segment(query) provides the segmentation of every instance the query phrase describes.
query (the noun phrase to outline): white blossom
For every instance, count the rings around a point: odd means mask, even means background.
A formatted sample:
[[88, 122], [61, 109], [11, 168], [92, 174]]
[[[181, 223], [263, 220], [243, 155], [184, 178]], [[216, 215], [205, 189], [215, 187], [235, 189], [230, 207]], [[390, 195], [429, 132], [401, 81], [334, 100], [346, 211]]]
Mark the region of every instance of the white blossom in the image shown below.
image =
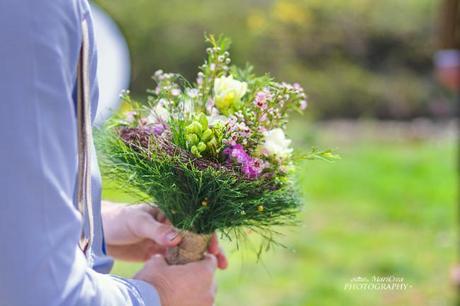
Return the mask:
[[275, 128], [264, 133], [264, 143], [262, 147], [264, 151], [265, 151], [270, 155], [276, 155], [280, 157], [288, 157], [292, 152], [292, 148], [290, 148], [291, 140], [286, 137], [283, 130], [280, 128]]
[[148, 117], [147, 118], [147, 122], [150, 124], [154, 124], [160, 122], [166, 122], [169, 120], [170, 114], [167, 108], [165, 108], [163, 103], [158, 103], [151, 111]]
[[231, 109], [237, 110], [241, 99], [247, 91], [248, 86], [246, 82], [242, 82], [237, 80], [234, 80], [232, 76], [224, 77], [217, 78], [214, 83], [215, 104], [219, 111], [225, 114], [229, 114]]

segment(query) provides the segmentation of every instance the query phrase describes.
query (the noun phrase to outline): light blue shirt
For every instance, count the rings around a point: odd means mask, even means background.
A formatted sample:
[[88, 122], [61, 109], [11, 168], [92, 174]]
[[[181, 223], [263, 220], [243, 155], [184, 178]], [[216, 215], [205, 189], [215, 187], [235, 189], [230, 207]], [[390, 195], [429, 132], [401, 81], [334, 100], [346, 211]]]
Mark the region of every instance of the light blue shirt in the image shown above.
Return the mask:
[[108, 275], [113, 261], [105, 255], [100, 209], [101, 202], [100, 181], [95, 154], [92, 161], [93, 177], [92, 181], [95, 233], [91, 256], [95, 261], [91, 266], [78, 246], [81, 230], [86, 225], [76, 208], [75, 195], [77, 172], [76, 71], [82, 37], [81, 22], [86, 18], [90, 25], [90, 70], [93, 119], [97, 105], [96, 54], [89, 6], [86, 0], [0, 0], [0, 306], [125, 306], [136, 305], [155, 306], [160, 305], [156, 290], [145, 282]]

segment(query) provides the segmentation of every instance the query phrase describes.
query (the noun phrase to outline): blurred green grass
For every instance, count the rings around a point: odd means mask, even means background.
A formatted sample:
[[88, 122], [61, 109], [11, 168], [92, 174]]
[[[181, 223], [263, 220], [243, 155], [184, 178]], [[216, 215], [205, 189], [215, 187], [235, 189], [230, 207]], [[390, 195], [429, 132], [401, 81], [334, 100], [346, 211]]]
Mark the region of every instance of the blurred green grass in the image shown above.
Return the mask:
[[[238, 305], [268, 306], [335, 305], [394, 305], [398, 306], [417, 305], [449, 305], [453, 303], [454, 291], [449, 281], [449, 270], [454, 265], [456, 237], [455, 233], [456, 173], [455, 166], [456, 147], [454, 141], [449, 139], [399, 142], [382, 142], [366, 139], [340, 145], [339, 150], [343, 159], [333, 164], [322, 162], [303, 162], [299, 169], [299, 181], [306, 200], [301, 227], [284, 230], [285, 236], [280, 239], [288, 248], [277, 248], [264, 255], [262, 263], [257, 263], [251, 251], [236, 251], [233, 245], [223, 242], [230, 259], [230, 269], [218, 273], [219, 289], [217, 306]], [[360, 276], [370, 278], [374, 276], [401, 276], [411, 287], [405, 291], [346, 291], [343, 286], [353, 278]], [[109, 182], [105, 182], [104, 199], [130, 201], [130, 197]], [[141, 265], [117, 262], [112, 273], [130, 277]], [[302, 133], [297, 137], [301, 146], [307, 136]]]

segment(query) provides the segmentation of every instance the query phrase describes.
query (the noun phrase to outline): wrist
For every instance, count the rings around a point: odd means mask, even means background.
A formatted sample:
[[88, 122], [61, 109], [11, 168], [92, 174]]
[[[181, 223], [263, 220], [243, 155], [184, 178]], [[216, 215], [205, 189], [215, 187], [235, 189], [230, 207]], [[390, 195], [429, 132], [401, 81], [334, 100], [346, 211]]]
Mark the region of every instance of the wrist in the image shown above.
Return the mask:
[[173, 306], [170, 302], [168, 291], [169, 293], [170, 291], [168, 283], [164, 277], [160, 273], [148, 274], [144, 272], [146, 271], [140, 270], [134, 277], [134, 279], [140, 280], [145, 282], [151, 285], [156, 290], [161, 302], [161, 306]]
[[125, 215], [124, 210], [126, 209], [125, 205], [118, 204], [114, 204], [109, 202], [103, 202], [101, 209], [101, 214], [102, 222], [104, 230], [104, 235], [105, 241], [107, 245], [119, 245], [118, 241], [121, 236], [126, 229], [125, 218], [122, 217]]
[[169, 299], [169, 295], [167, 294], [168, 290], [167, 282], [161, 277], [154, 277], [153, 281], [152, 282], [153, 287], [157, 290], [161, 302], [161, 306], [172, 306]]
[[128, 282], [134, 286], [142, 299], [145, 305], [158, 305], [158, 306], [162, 305], [158, 291], [149, 283], [145, 281], [138, 279], [130, 278], [132, 279], [127, 279]]

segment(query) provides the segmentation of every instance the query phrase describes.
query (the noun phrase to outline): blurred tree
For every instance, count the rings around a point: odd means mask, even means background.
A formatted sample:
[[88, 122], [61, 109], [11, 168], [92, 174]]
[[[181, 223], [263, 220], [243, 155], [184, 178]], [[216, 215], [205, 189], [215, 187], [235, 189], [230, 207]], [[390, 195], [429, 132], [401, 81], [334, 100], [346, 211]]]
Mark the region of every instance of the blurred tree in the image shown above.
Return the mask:
[[460, 88], [460, 0], [445, 0], [441, 2], [438, 24], [437, 38], [439, 51], [435, 54], [435, 63], [439, 80], [443, 85], [459, 94]]
[[362, 0], [235, 0], [231, 1], [197, 0], [182, 1], [176, 0], [161, 1], [157, 0], [97, 0], [120, 24], [128, 40], [131, 50], [133, 66], [132, 89], [135, 93], [142, 94], [147, 86], [153, 86], [150, 77], [156, 69], [178, 72], [193, 80], [204, 55], [203, 33], [224, 33], [234, 40], [233, 54], [234, 62], [241, 64], [248, 61], [254, 64], [258, 72], [269, 72], [278, 78], [303, 83], [314, 105], [312, 109], [318, 117], [350, 117], [373, 116], [381, 118], [407, 118], [433, 115], [427, 106], [438, 95], [439, 89], [433, 85], [431, 59], [434, 48], [430, 33], [434, 30], [431, 20], [436, 8], [431, 0], [390, 0], [384, 1]]

